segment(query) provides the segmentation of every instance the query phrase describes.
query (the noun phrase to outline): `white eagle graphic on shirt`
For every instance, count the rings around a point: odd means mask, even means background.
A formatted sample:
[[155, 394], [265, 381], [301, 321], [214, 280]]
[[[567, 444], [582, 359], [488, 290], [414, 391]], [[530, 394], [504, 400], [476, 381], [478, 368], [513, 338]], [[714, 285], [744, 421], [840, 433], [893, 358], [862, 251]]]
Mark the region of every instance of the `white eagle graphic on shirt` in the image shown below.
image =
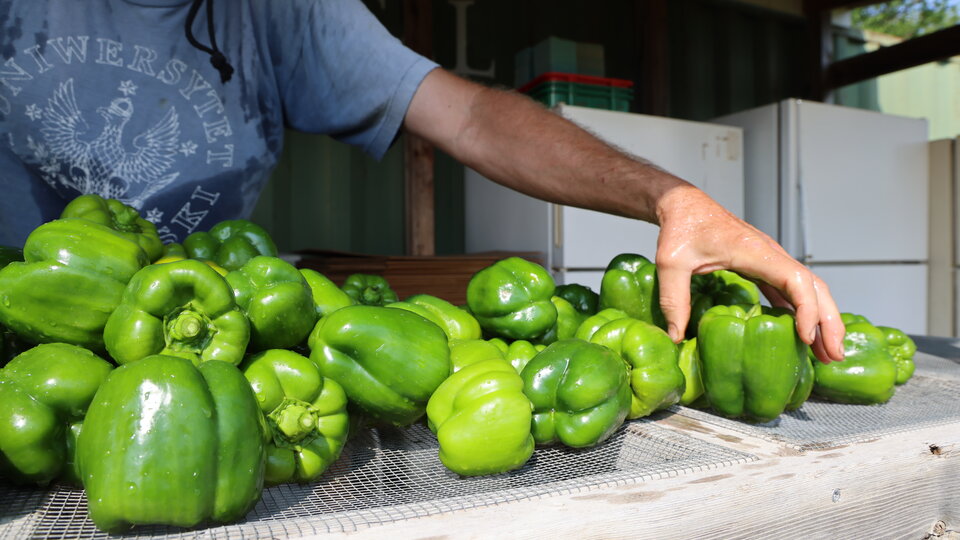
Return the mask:
[[[134, 113], [133, 102], [127, 97], [113, 99], [106, 107], [99, 107], [95, 110], [104, 118], [104, 126], [98, 135], [91, 137], [89, 127], [77, 105], [72, 78], [59, 85], [43, 111], [43, 125], [41, 131], [48, 145], [51, 156], [68, 165], [69, 177], [64, 181], [82, 193], [93, 193], [108, 198], [118, 199], [138, 209], [148, 197], [177, 178], [179, 173], [166, 173], [173, 163], [178, 150], [179, 122], [175, 109], [171, 107], [155, 125], [132, 139], [132, 145], [126, 146], [123, 142], [124, 129]], [[130, 189], [139, 184], [142, 189]]]

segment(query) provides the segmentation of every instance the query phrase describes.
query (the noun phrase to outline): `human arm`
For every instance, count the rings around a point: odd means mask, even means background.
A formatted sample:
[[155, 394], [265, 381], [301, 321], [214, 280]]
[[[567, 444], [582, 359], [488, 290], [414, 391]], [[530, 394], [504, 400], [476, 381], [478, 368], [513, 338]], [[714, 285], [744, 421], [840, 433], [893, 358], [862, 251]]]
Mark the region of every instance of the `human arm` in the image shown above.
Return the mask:
[[803, 341], [811, 344], [822, 362], [842, 359], [844, 328], [828, 287], [804, 266], [792, 258], [771, 238], [733, 215], [699, 189], [645, 161], [624, 154], [526, 97], [474, 84], [437, 68], [428, 74], [413, 97], [404, 121], [405, 129], [428, 140], [483, 176], [528, 195], [559, 204], [581, 207], [651, 222], [661, 227], [656, 256], [662, 308], [668, 322], [668, 330], [674, 341], [681, 340], [690, 315], [689, 276], [724, 268], [737, 271], [761, 283], [761, 288], [773, 305], [791, 305], [796, 309], [798, 330]]

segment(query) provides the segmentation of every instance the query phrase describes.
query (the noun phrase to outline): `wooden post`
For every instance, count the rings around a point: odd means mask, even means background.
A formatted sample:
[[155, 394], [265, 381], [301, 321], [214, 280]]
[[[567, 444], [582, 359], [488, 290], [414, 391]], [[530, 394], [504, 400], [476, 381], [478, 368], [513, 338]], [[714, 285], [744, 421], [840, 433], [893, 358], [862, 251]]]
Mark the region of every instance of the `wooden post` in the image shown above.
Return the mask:
[[642, 113], [669, 117], [670, 109], [670, 96], [668, 30], [668, 9], [666, 0], [644, 0], [639, 3], [638, 15], [640, 19], [639, 25], [642, 30], [640, 81], [641, 85], [640, 92], [641, 96], [640, 109]]
[[[404, 157], [406, 252], [408, 255], [431, 256], [435, 254], [434, 169], [435, 155], [433, 146], [424, 139], [408, 133], [405, 134]], [[423, 56], [431, 57], [433, 52], [432, 41], [432, 0], [403, 0], [403, 40], [406, 45]]]
[[810, 85], [805, 97], [815, 101], [825, 101], [829, 91], [825, 84], [825, 69], [829, 65], [832, 48], [830, 28], [830, 13], [829, 8], [822, 5], [822, 1], [804, 0], [804, 10], [808, 22], [807, 37], [807, 53], [806, 57], [809, 85]]

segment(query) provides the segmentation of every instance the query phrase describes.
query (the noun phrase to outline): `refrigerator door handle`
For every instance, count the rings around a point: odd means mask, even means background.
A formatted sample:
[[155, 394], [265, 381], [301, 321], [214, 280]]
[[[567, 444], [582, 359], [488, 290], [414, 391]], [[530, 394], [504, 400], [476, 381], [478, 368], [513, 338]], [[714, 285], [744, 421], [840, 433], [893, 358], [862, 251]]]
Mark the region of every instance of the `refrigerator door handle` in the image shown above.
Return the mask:
[[554, 233], [553, 238], [554, 247], [559, 250], [563, 245], [563, 229], [562, 206], [557, 204], [551, 204], [551, 208], [553, 216], [553, 229]]

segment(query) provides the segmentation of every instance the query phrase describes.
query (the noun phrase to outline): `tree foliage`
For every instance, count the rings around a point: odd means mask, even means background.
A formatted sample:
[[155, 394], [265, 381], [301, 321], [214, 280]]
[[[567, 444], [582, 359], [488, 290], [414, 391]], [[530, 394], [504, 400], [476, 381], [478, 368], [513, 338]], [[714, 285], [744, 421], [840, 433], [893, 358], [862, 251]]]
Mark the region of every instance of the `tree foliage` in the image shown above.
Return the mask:
[[853, 27], [889, 34], [907, 39], [939, 30], [960, 23], [960, 3], [956, 0], [894, 0], [886, 2], [854, 9], [851, 14]]

